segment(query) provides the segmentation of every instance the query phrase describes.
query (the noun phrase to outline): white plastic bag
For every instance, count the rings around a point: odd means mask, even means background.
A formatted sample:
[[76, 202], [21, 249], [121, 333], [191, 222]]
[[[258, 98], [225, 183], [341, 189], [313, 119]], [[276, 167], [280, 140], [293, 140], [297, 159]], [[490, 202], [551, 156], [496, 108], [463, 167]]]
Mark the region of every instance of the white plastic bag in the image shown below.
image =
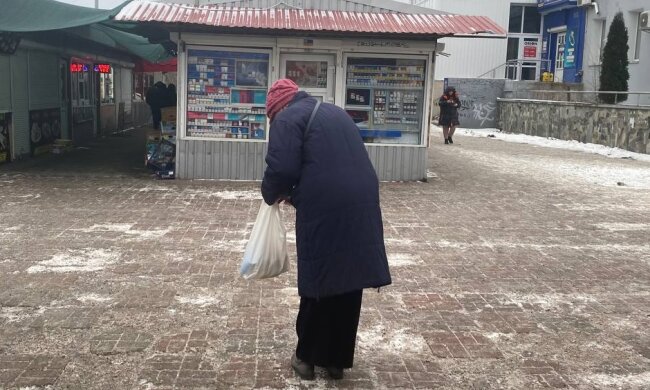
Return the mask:
[[240, 268], [240, 275], [245, 279], [261, 279], [275, 277], [289, 270], [289, 260], [286, 242], [286, 232], [281, 219], [280, 207], [277, 203], [272, 206], [268, 206], [263, 200], [253, 227], [249, 241], [246, 247], [243, 261]]

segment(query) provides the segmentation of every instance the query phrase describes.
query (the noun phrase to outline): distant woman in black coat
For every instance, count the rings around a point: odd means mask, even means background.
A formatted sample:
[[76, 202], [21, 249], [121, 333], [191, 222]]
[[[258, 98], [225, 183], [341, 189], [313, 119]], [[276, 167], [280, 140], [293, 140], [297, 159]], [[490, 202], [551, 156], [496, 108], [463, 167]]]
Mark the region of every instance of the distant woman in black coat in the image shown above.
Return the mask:
[[457, 126], [459, 126], [459, 120], [458, 111], [461, 107], [461, 103], [457, 93], [454, 87], [447, 87], [444, 94], [439, 99], [440, 112], [439, 125], [443, 127], [443, 133], [445, 144], [453, 144], [453, 140], [452, 137]]
[[324, 103], [317, 107], [317, 100], [304, 92], [298, 92], [298, 87], [292, 80], [280, 79], [273, 84], [267, 98], [267, 113], [271, 121], [266, 169], [262, 185], [262, 196], [268, 205], [285, 200], [296, 208], [296, 224], [298, 271], [298, 290], [301, 300], [296, 325], [298, 344], [291, 362], [293, 369], [302, 379], [314, 379], [314, 365], [325, 367], [332, 378], [339, 379], [343, 377], [343, 369], [352, 367], [363, 289], [381, 287], [391, 283], [384, 243], [382, 217], [380, 208], [378, 180], [356, 125], [346, 112], [332, 104]]

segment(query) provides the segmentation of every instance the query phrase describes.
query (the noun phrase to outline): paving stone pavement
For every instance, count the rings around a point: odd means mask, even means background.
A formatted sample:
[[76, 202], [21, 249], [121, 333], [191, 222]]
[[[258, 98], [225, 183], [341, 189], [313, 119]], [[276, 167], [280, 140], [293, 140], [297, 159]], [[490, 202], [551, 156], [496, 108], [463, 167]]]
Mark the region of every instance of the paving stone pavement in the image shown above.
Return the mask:
[[[525, 389], [552, 388], [595, 389], [650, 389], [650, 190], [595, 184], [569, 172], [552, 173], [552, 166], [569, 163], [584, 170], [624, 172], [628, 169], [650, 169], [648, 163], [507, 143], [491, 139], [457, 137], [455, 145], [446, 146], [432, 139], [429, 182], [381, 184], [386, 243], [395, 284], [380, 291], [365, 291], [355, 365], [341, 382], [328, 381], [321, 371], [314, 383], [295, 379], [288, 362], [295, 344], [294, 322], [298, 306], [295, 270], [273, 280], [245, 281], [238, 277], [238, 266], [260, 202], [257, 183], [189, 181], [155, 181], [139, 167], [140, 157], [107, 164], [92, 157], [126, 153], [138, 138], [127, 137], [93, 145], [94, 152], [0, 168], [0, 388], [40, 387], [77, 389], [286, 388]], [[296, 257], [291, 209], [284, 208], [291, 254]]]

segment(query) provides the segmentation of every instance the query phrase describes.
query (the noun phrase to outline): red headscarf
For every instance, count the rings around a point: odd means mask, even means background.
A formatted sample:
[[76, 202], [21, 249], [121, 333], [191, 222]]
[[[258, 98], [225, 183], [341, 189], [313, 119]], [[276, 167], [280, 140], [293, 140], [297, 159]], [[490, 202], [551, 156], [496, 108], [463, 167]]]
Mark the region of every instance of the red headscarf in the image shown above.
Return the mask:
[[272, 121], [275, 115], [288, 105], [288, 104], [295, 96], [298, 92], [298, 85], [290, 79], [279, 79], [273, 83], [268, 93], [266, 105], [267, 115]]

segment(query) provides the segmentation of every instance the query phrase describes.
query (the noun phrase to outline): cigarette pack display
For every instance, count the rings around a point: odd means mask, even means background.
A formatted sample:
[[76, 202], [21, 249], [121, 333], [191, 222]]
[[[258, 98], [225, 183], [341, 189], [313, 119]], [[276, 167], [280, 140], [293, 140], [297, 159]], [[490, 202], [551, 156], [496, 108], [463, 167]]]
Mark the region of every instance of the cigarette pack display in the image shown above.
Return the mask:
[[266, 139], [266, 114], [265, 106], [268, 83], [269, 54], [265, 53], [199, 49], [189, 49], [187, 74], [188, 80], [187, 109], [187, 135], [198, 137], [213, 138]]
[[[346, 96], [346, 110], [351, 116], [368, 130], [362, 134], [366, 142], [382, 142], [381, 138], [386, 138], [386, 142], [409, 143], [419, 143], [422, 125], [426, 61], [422, 59], [405, 59], [349, 57], [347, 61]], [[365, 113], [367, 120], [359, 121], [361, 109], [366, 110], [365, 106], [369, 106]]]

